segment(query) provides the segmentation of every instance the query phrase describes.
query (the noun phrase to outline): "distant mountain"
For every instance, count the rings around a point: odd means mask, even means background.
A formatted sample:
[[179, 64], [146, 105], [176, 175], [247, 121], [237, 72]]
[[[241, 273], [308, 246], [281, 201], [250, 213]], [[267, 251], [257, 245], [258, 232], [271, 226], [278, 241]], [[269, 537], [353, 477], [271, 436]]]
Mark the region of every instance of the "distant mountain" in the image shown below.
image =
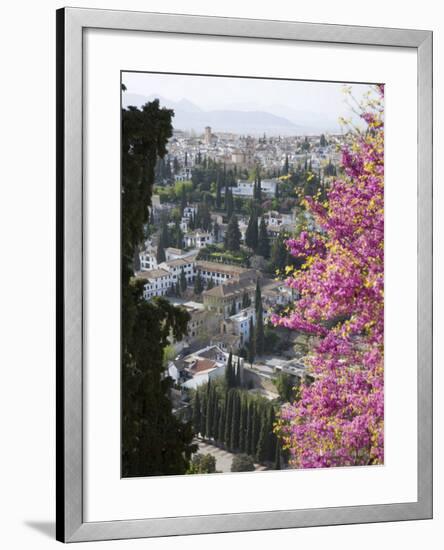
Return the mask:
[[154, 94], [147, 96], [123, 93], [123, 107], [133, 105], [139, 107], [148, 101], [158, 98], [161, 105], [173, 109], [175, 113], [173, 121], [174, 128], [189, 131], [193, 130], [201, 134], [206, 126], [210, 126], [214, 132], [230, 132], [241, 134], [262, 135], [264, 132], [269, 135], [302, 135], [311, 132], [309, 127], [294, 122], [285, 117], [267, 111], [255, 110], [242, 110], [230, 109], [205, 111], [186, 99], [181, 100], [177, 102], [163, 98]]

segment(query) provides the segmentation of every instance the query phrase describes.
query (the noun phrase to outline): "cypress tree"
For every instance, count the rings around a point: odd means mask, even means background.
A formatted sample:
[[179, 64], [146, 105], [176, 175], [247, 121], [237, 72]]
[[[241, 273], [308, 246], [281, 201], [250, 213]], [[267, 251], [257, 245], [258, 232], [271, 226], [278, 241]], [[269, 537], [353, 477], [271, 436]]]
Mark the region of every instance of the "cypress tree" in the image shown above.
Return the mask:
[[218, 428], [220, 412], [220, 408], [219, 397], [216, 386], [214, 384], [212, 389], [213, 393], [213, 416], [211, 430], [211, 435], [216, 441], [218, 434]]
[[242, 309], [248, 308], [251, 304], [251, 300], [247, 291], [244, 291], [242, 299]]
[[163, 217], [161, 223], [160, 234], [160, 238], [162, 242], [164, 247], [166, 248], [170, 246], [169, 237], [168, 225], [166, 217]]
[[233, 396], [232, 419], [231, 423], [230, 444], [230, 448], [233, 450], [237, 450], [239, 447], [239, 435], [240, 413], [240, 396], [238, 391], [233, 390]]
[[201, 437], [204, 438], [206, 437], [206, 423], [207, 401], [207, 394], [206, 392], [202, 392], [201, 397], [201, 416], [200, 429]]
[[201, 406], [200, 402], [199, 393], [197, 390], [196, 392], [193, 405], [193, 418], [192, 422], [194, 431], [197, 435], [199, 433], [201, 424]]
[[225, 378], [226, 386], [229, 390], [233, 385], [232, 383], [233, 377], [232, 352], [230, 352], [225, 370]]
[[267, 411], [263, 405], [261, 408], [259, 420], [259, 433], [257, 445], [256, 450], [256, 456], [258, 461], [262, 463], [267, 460], [267, 443], [269, 432], [269, 425]]
[[258, 401], [256, 408], [256, 412], [254, 422], [254, 432], [253, 451], [253, 455], [257, 458], [257, 452], [260, 435], [262, 423], [261, 424], [262, 417], [262, 413], [263, 403]]
[[209, 381], [207, 385], [207, 389], [206, 412], [206, 425], [205, 432], [208, 439], [211, 438], [212, 432], [213, 418], [214, 410], [213, 395], [211, 381]]
[[227, 227], [226, 240], [226, 249], [230, 251], [239, 251], [240, 249], [241, 234], [239, 228], [237, 217], [233, 213]]
[[207, 290], [209, 290], [213, 288], [214, 286], [214, 282], [211, 276], [207, 284]]
[[[184, 474], [188, 468], [190, 456], [195, 447], [192, 443], [193, 433], [191, 422], [184, 423], [173, 414], [168, 388], [171, 381], [164, 377], [164, 351], [173, 328], [178, 341], [185, 333], [189, 317], [183, 309], [174, 307], [168, 300], [161, 299], [150, 302], [142, 300], [143, 287], [133, 283], [135, 251], [141, 246], [145, 237], [144, 228], [147, 222], [155, 176], [156, 160], [165, 157], [168, 140], [172, 135], [172, 110], [159, 107], [159, 101], [155, 100], [137, 108], [122, 109], [122, 137], [121, 142], [122, 176], [121, 265], [122, 328], [122, 411], [121, 415], [122, 433], [122, 477], [131, 477], [157, 475]], [[169, 453], [161, 453], [167, 445]]]
[[282, 235], [278, 235], [272, 246], [271, 251], [271, 257], [270, 261], [271, 269], [274, 272], [278, 270], [283, 271], [288, 263], [288, 252], [287, 248], [285, 244], [285, 237]]
[[246, 440], [247, 424], [248, 402], [246, 396], [242, 393], [241, 397], [240, 406], [240, 415], [239, 438], [239, 448], [240, 452], [246, 452]]
[[233, 214], [234, 208], [234, 203], [232, 194], [231, 190], [227, 187], [226, 186], [225, 197], [225, 206], [227, 218], [229, 220], [231, 219]]
[[230, 443], [231, 431], [232, 413], [233, 407], [233, 390], [231, 389], [227, 391], [226, 398], [225, 416], [224, 437], [224, 441], [225, 445], [229, 448]]
[[266, 227], [265, 221], [263, 215], [259, 224], [258, 242], [257, 247], [257, 253], [267, 259], [270, 255], [270, 245], [268, 233]]
[[254, 209], [250, 216], [248, 224], [245, 235], [245, 243], [250, 249], [256, 250], [258, 243], [258, 222], [257, 215]]
[[180, 276], [180, 285], [181, 293], [185, 292], [187, 288], [187, 282], [184, 269], [182, 266]]
[[249, 332], [248, 353], [248, 361], [249, 361], [251, 365], [254, 361], [256, 353], [255, 346], [255, 329], [253, 321], [253, 317], [250, 317], [249, 326]]
[[166, 261], [165, 249], [162, 236], [160, 236], [157, 248], [156, 254], [156, 258], [157, 264], [159, 264]]
[[235, 315], [236, 313], [236, 301], [234, 300], [233, 299], [232, 304], [230, 310], [230, 316]]
[[241, 387], [241, 369], [240, 358], [238, 358], [237, 366], [235, 376], [235, 386], [237, 387]]
[[217, 440], [220, 444], [224, 444], [225, 432], [225, 404], [222, 404], [219, 409], [218, 429], [217, 430]]
[[221, 208], [222, 201], [221, 194], [221, 184], [219, 172], [218, 172], [217, 176], [216, 187], [216, 208], [219, 209]]
[[250, 455], [255, 457], [256, 455], [258, 436], [258, 404], [254, 402], [254, 406], [252, 410], [251, 427], [251, 433], [250, 446], [249, 451], [250, 449]]
[[179, 221], [176, 221], [175, 228], [175, 246], [180, 249], [182, 249], [183, 245], [183, 233], [181, 229]]
[[198, 270], [197, 273], [194, 284], [194, 290], [195, 294], [200, 295], [204, 289], [203, 285], [203, 281], [200, 270]]
[[264, 328], [263, 315], [262, 302], [260, 299], [256, 314], [255, 340], [255, 351], [258, 356], [262, 356], [264, 352]]
[[250, 455], [252, 454], [252, 443], [253, 421], [253, 415], [254, 403], [250, 400], [248, 404], [247, 415], [246, 429], [245, 440], [245, 452]]
[[255, 310], [257, 314], [259, 307], [259, 305], [263, 303], [262, 302], [261, 293], [261, 289], [259, 279], [258, 277], [256, 281], [255, 296]]

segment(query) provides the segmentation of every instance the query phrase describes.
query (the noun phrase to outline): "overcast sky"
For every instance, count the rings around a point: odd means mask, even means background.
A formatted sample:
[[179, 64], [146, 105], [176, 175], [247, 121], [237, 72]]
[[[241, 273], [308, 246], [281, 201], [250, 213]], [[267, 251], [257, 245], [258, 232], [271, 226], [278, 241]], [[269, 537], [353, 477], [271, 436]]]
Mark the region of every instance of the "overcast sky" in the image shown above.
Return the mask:
[[[143, 73], [133, 73], [125, 72], [122, 78], [130, 93], [145, 95], [157, 94], [175, 101], [185, 98], [204, 109], [222, 109], [242, 106], [251, 110], [260, 109], [277, 104], [292, 109], [298, 110], [302, 108], [317, 112], [321, 111], [331, 115], [347, 113], [347, 109], [344, 105], [343, 83], [337, 83], [257, 79], [179, 75], [170, 75]], [[369, 89], [369, 85], [353, 84], [352, 89], [354, 95], [359, 97]]]
[[[182, 75], [173, 75], [126, 72], [121, 77], [127, 88], [124, 98], [135, 94], [147, 97], [156, 96], [176, 102], [184, 99], [204, 110], [220, 110], [265, 111], [309, 126], [312, 120], [316, 127], [323, 120], [327, 129], [331, 129], [336, 124], [339, 117], [351, 118], [352, 114], [344, 93], [344, 83], [316, 82], [289, 80], [261, 79]], [[352, 84], [351, 87], [353, 96], [358, 100], [371, 88], [368, 84]]]

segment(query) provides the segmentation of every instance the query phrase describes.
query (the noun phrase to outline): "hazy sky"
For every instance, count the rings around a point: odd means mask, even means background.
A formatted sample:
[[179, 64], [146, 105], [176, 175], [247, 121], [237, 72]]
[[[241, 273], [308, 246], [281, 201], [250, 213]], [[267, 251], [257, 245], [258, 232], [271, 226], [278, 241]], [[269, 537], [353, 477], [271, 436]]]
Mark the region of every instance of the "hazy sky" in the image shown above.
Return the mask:
[[[122, 79], [126, 86], [128, 94], [139, 94], [147, 96], [154, 94], [176, 101], [186, 99], [205, 110], [214, 109], [268, 110], [272, 106], [278, 106], [297, 111], [304, 110], [319, 114], [323, 114], [329, 118], [348, 115], [350, 110], [344, 102], [343, 83], [314, 82], [239, 78], [178, 75], [170, 75], [143, 73], [124, 73]], [[352, 93], [358, 99], [370, 88], [367, 84], [352, 84]]]

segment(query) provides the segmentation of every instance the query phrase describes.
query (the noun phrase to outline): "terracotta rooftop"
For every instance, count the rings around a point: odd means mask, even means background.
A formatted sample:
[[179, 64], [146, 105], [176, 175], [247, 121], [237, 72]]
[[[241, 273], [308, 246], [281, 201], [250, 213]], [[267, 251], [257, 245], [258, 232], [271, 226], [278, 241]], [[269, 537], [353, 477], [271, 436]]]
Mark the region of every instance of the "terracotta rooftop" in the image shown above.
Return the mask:
[[194, 374], [195, 374], [207, 371], [217, 367], [217, 363], [215, 361], [208, 359], [197, 359], [196, 361], [190, 369], [190, 371]]

